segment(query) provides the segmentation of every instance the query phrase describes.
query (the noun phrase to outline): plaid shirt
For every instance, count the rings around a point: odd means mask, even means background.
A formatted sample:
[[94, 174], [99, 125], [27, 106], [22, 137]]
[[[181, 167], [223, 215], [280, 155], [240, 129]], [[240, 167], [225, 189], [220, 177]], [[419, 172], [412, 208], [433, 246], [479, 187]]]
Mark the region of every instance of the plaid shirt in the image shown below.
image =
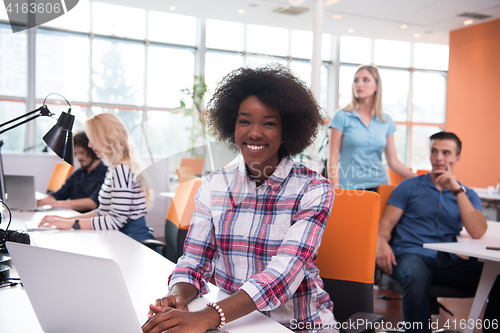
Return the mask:
[[317, 253], [333, 202], [334, 192], [330, 183], [317, 173], [288, 158], [283, 158], [269, 179], [259, 187], [250, 179], [244, 161], [217, 171], [209, 175], [197, 193], [195, 214], [184, 245], [184, 252], [170, 278], [170, 287], [179, 282], [186, 282], [195, 286], [200, 292], [199, 297], [208, 292], [208, 281], [215, 265], [215, 281], [220, 288], [230, 294], [242, 289], [253, 299], [259, 311], [289, 328], [292, 318], [300, 322], [334, 324], [333, 305], [328, 294], [322, 289], [323, 285], [316, 263]]

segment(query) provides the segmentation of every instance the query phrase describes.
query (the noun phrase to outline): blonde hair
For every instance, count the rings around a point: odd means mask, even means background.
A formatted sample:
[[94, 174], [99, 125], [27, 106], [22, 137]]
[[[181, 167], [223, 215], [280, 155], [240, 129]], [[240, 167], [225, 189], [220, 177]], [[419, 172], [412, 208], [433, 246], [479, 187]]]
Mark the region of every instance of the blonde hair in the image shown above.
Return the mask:
[[[383, 112], [382, 111], [382, 83], [380, 75], [377, 67], [370, 65], [363, 65], [358, 68], [355, 75], [360, 71], [364, 69], [369, 71], [374, 78], [377, 85], [377, 89], [375, 92], [374, 97], [372, 103], [372, 108], [375, 112], [375, 114], [382, 122], [386, 122], [382, 117]], [[343, 110], [351, 112], [358, 109], [359, 105], [358, 99], [355, 97], [354, 90], [353, 86], [351, 84], [352, 96], [352, 100]]]
[[136, 153], [134, 145], [129, 140], [129, 133], [120, 119], [112, 113], [103, 113], [97, 115], [92, 118], [87, 120], [85, 124], [85, 131], [91, 143], [97, 150], [101, 151], [110, 169], [113, 169], [116, 165], [121, 164], [127, 165], [136, 176], [137, 174], [142, 189], [145, 193], [147, 208], [152, 208], [153, 196], [152, 191], [148, 185], [148, 180], [140, 172], [142, 169], [142, 165]]

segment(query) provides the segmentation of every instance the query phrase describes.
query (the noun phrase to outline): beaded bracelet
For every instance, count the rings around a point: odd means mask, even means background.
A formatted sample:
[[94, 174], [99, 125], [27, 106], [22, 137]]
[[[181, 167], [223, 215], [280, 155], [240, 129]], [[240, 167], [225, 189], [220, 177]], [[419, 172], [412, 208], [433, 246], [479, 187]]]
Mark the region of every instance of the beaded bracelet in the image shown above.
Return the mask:
[[224, 313], [217, 303], [213, 302], [210, 302], [206, 305], [212, 307], [219, 313], [220, 319], [220, 323], [217, 327], [217, 329], [221, 329], [225, 324], [225, 315]]

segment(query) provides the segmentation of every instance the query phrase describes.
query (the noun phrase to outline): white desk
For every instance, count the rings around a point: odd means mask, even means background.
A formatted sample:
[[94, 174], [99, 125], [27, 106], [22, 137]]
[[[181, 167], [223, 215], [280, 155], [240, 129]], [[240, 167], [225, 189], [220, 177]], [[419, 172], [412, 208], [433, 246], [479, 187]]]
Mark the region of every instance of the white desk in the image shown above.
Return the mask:
[[174, 198], [175, 194], [175, 192], [159, 192], [159, 195], [164, 197], [173, 198]]
[[497, 213], [496, 220], [500, 222], [500, 193], [496, 192], [490, 193], [487, 192], [489, 191], [485, 188], [472, 188], [478, 195], [481, 199], [484, 204], [485, 202], [487, 206], [496, 209]]
[[[50, 230], [29, 232], [32, 238], [32, 244], [48, 248], [112, 259], [119, 265], [133, 303], [140, 317], [146, 318], [149, 304], [166, 294], [168, 290], [167, 279], [175, 265], [160, 255], [118, 231], [66, 231]], [[0, 289], [0, 332], [23, 332], [37, 333], [42, 331], [27, 297], [22, 287], [18, 286]], [[288, 329], [258, 312], [254, 312], [226, 325], [224, 329], [232, 333], [269, 332], [292, 332]], [[193, 300], [189, 305], [190, 310], [197, 310], [203, 308], [208, 301], [216, 301], [224, 298], [228, 295], [213, 286], [210, 293], [202, 298]], [[22, 229], [25, 221], [39, 221], [42, 216], [52, 211], [43, 212], [14, 212], [13, 229]], [[17, 276], [16, 269], [12, 268], [11, 277]], [[70, 216], [75, 212], [63, 212]]]
[[[43, 217], [47, 215], [57, 215], [67, 217], [79, 215], [76, 211], [64, 209], [47, 209], [49, 210], [33, 211], [24, 211], [12, 210], [12, 221], [9, 230], [26, 230], [26, 223], [28, 223], [36, 227]], [[5, 229], [4, 223], [9, 221], [2, 221], [2, 228]]]
[[489, 293], [498, 274], [500, 274], [500, 251], [496, 250], [487, 250], [485, 246], [500, 246], [500, 222], [488, 221], [488, 229], [486, 234], [480, 239], [473, 239], [464, 230], [456, 243], [433, 243], [424, 244], [425, 248], [433, 249], [439, 251], [453, 253], [477, 258], [484, 262], [481, 278], [478, 286], [469, 317], [472, 323], [471, 327], [466, 328], [465, 333], [472, 333], [483, 308]]
[[176, 184], [169, 186], [169, 192], [159, 192], [159, 195], [164, 197], [173, 198], [175, 196], [175, 192], [179, 184], [178, 183], [174, 183]]

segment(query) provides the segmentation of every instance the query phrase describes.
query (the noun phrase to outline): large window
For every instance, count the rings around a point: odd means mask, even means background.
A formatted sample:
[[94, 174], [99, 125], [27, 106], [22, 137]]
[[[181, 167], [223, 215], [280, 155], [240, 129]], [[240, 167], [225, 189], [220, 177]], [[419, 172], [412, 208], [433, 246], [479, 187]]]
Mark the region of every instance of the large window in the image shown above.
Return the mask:
[[120, 41], [102, 38], [95, 38], [93, 42], [92, 69], [92, 99], [96, 102], [115, 104], [143, 105], [144, 101], [144, 54], [144, 44], [138, 42]]
[[175, 108], [179, 106], [179, 102], [183, 95], [180, 90], [193, 86], [194, 70], [194, 54], [192, 49], [179, 48], [173, 47], [151, 45], [148, 50], [148, 95], [147, 102], [148, 106]]
[[[205, 55], [205, 76], [209, 91], [208, 98], [213, 92], [217, 83], [226, 74], [232, 70], [244, 65], [250, 67], [258, 67], [273, 63], [278, 63], [288, 67], [299, 77], [309, 85], [311, 81], [311, 67], [310, 60], [312, 53], [313, 36], [312, 32], [270, 27], [250, 24], [246, 26], [246, 35], [243, 23], [228, 22], [208, 19], [206, 25], [206, 41], [207, 51]], [[322, 34], [322, 49], [321, 56], [324, 63], [321, 69], [320, 85], [321, 83], [320, 104], [325, 110], [329, 101], [328, 83], [331, 60], [331, 34]]]
[[50, 93], [59, 93], [69, 100], [87, 102], [89, 99], [89, 73], [90, 41], [88, 36], [70, 33], [45, 30], [37, 30], [36, 57], [36, 97], [42, 99]]
[[[15, 151], [22, 152], [26, 147], [27, 149], [25, 140], [26, 136], [26, 126], [20, 126], [10, 131], [0, 135], [0, 139], [4, 144], [2, 147], [2, 151]], [[16, 117], [25, 112], [26, 106], [24, 102], [0, 101], [0, 123], [3, 123], [12, 119]]]
[[6, 24], [0, 24], [0, 95], [8, 95], [18, 97], [27, 97], [27, 91], [28, 73], [27, 64], [27, 36], [26, 31], [24, 31], [13, 34], [10, 26]]

